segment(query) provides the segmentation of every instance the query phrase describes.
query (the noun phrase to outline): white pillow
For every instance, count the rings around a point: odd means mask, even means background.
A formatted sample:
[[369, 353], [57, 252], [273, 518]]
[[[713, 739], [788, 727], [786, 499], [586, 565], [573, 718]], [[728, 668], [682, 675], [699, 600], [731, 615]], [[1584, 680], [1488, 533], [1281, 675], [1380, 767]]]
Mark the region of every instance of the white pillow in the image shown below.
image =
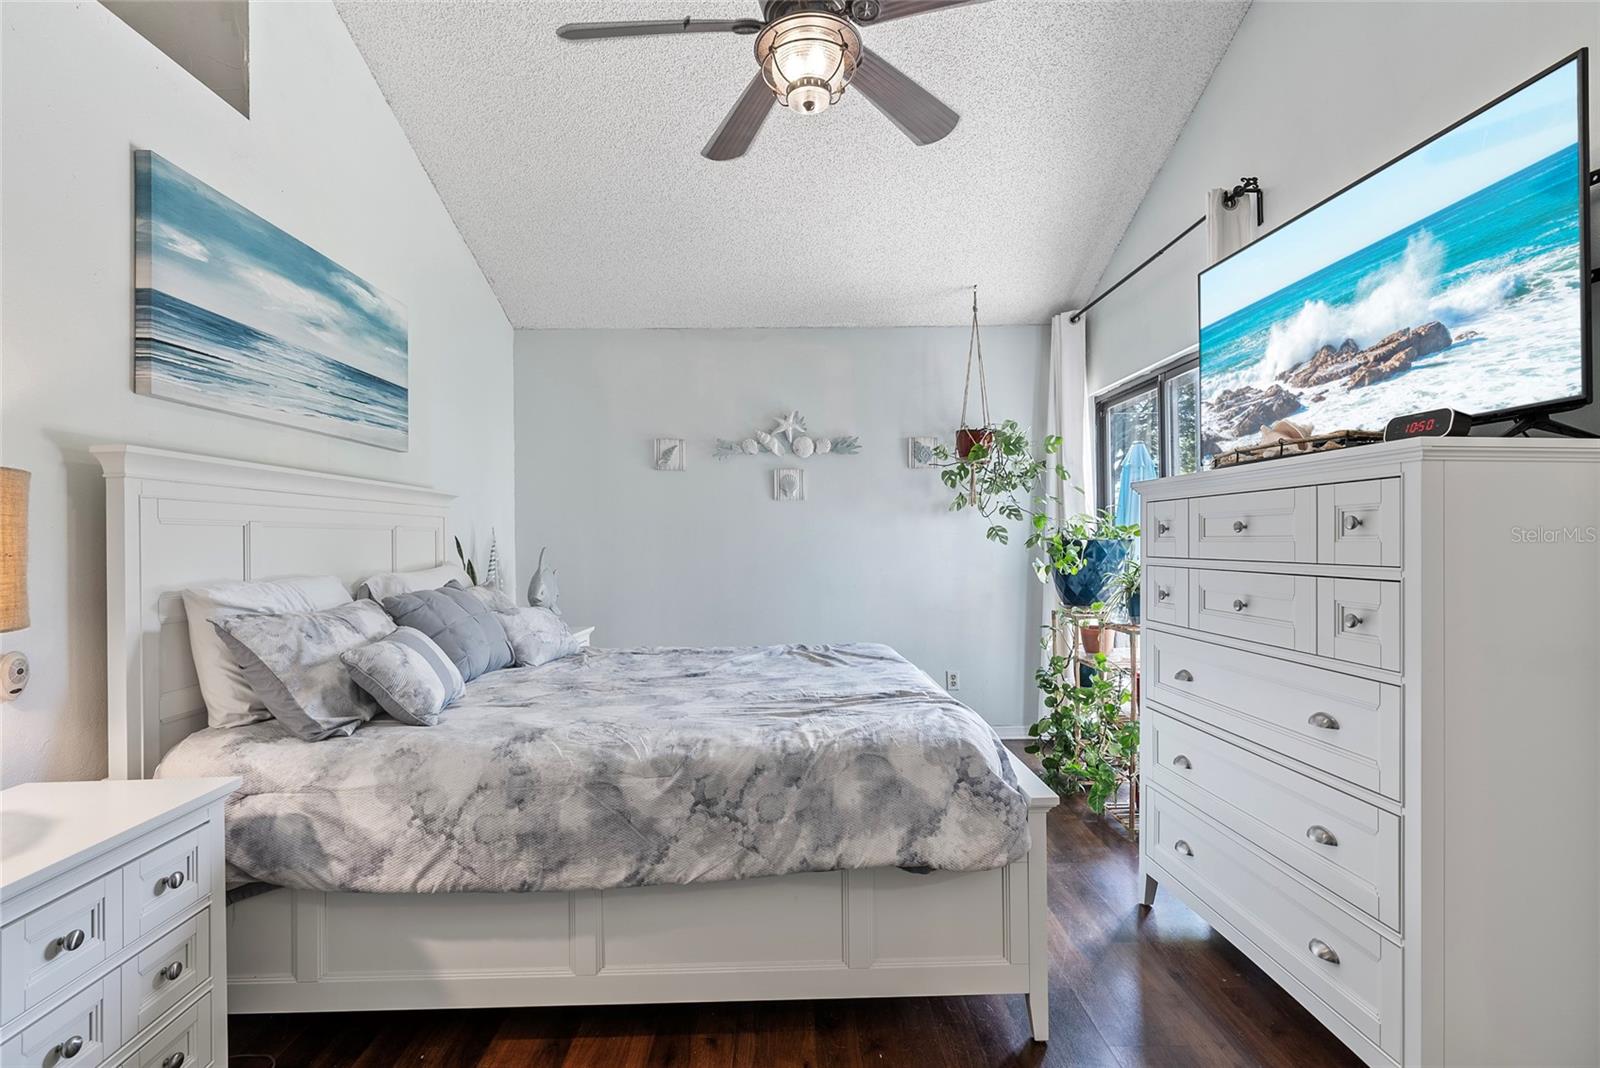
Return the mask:
[[398, 594], [438, 589], [453, 581], [458, 581], [464, 588], [472, 585], [463, 568], [455, 564], [447, 564], [436, 567], [417, 571], [379, 573], [368, 578], [356, 586], [363, 596], [382, 603], [387, 598]]
[[182, 594], [188, 622], [191, 649], [210, 727], [236, 727], [270, 718], [270, 713], [254, 693], [245, 676], [211, 621], [240, 614], [311, 612], [335, 607], [353, 600], [343, 582], [332, 576], [307, 576], [259, 582], [221, 582], [184, 590]]

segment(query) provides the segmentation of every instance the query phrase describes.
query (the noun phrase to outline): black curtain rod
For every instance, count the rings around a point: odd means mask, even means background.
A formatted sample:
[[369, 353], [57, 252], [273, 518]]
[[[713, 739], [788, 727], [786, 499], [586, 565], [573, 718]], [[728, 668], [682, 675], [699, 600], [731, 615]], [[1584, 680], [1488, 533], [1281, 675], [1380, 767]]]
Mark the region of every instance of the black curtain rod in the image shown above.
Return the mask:
[[[1076, 323], [1091, 309], [1152, 263], [1189, 234], [1206, 222], [1206, 217], [1202, 216], [1100, 294], [1096, 296], [1069, 317], [1069, 322]], [[1225, 208], [1232, 210], [1245, 194], [1255, 194], [1257, 226], [1264, 225], [1264, 194], [1256, 177], [1245, 177], [1231, 190], [1224, 193], [1223, 202]]]

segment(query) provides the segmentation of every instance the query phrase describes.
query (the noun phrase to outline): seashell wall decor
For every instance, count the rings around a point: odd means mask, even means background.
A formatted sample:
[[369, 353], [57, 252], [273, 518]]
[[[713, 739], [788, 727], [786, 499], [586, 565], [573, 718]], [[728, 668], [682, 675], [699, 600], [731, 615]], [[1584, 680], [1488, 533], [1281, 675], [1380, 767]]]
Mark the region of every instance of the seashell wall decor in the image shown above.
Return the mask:
[[862, 451], [859, 439], [855, 434], [826, 437], [812, 435], [807, 426], [805, 418], [795, 409], [777, 418], [774, 426], [769, 430], [756, 430], [752, 436], [741, 440], [716, 438], [713, 455], [721, 461], [737, 455], [758, 455], [768, 453], [774, 456], [792, 455], [799, 460], [830, 454], [853, 455]]

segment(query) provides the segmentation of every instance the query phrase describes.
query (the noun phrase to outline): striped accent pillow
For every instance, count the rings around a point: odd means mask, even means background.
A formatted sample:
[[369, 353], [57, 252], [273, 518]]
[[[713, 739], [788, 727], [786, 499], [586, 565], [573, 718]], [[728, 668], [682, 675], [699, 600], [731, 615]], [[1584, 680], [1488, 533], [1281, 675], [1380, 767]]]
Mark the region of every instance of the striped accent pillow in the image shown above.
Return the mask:
[[384, 638], [343, 653], [341, 658], [356, 685], [374, 698], [381, 708], [396, 720], [413, 726], [432, 726], [438, 722], [444, 709], [461, 696], [465, 688], [463, 677], [454, 663], [434, 641], [421, 631], [410, 627], [400, 627]]

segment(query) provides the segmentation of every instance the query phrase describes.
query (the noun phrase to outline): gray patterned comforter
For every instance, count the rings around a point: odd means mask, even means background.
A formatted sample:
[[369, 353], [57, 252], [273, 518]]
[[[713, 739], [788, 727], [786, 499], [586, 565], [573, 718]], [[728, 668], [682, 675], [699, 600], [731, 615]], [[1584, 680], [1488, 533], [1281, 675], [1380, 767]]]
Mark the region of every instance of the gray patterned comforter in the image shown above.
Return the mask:
[[886, 645], [846, 644], [709, 649], [593, 650], [539, 667], [505, 669], [478, 678], [434, 727], [410, 727], [381, 716], [348, 737], [305, 743], [272, 721], [193, 733], [167, 755], [156, 776], [239, 775], [244, 783], [226, 811], [229, 883], [251, 880], [304, 889], [404, 893], [570, 890], [723, 880], [797, 872], [887, 866], [972, 870], [1003, 866], [1027, 851], [1027, 803], [993, 729]]

